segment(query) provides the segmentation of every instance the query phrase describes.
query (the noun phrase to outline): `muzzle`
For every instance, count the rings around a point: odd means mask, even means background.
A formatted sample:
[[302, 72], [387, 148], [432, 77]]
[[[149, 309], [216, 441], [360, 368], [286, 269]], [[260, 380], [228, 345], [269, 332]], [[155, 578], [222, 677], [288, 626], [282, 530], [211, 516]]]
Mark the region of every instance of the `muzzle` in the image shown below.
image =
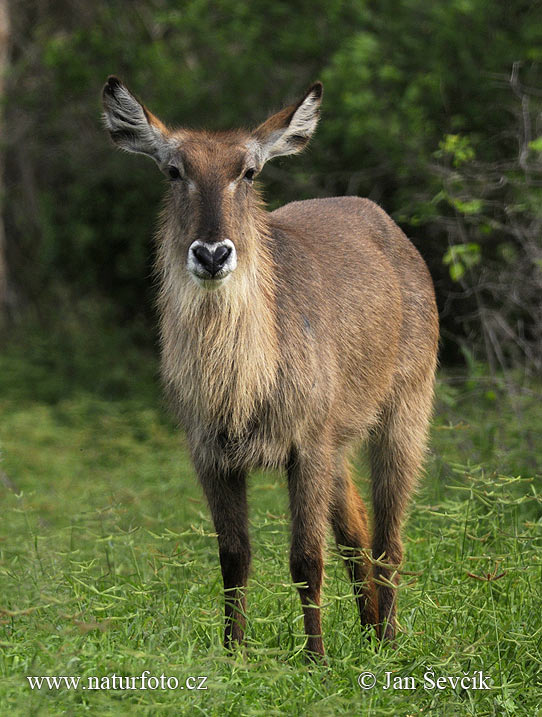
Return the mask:
[[226, 239], [221, 241], [209, 243], [197, 240], [192, 243], [188, 251], [187, 264], [187, 269], [197, 283], [205, 288], [217, 288], [228, 279], [237, 266], [237, 257], [235, 247], [231, 240]]

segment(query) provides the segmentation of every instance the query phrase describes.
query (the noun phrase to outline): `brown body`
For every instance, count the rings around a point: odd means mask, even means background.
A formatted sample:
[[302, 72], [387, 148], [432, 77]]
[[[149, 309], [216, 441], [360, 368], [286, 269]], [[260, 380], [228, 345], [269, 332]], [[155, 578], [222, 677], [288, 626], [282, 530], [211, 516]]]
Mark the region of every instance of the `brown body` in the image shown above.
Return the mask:
[[[330, 523], [353, 580], [362, 623], [375, 625], [383, 637], [394, 637], [397, 569], [402, 559], [401, 521], [422, 460], [431, 406], [438, 337], [438, 321], [431, 278], [418, 252], [386, 213], [369, 200], [347, 197], [294, 202], [268, 214], [250, 182], [267, 158], [300, 150], [314, 130], [322, 86], [314, 85], [301, 102], [282, 111], [252, 133], [170, 132], [143, 107], [144, 119], [163, 144], [148, 150], [148, 132], [143, 138], [133, 130], [136, 108], [127, 116], [131, 94], [114, 78], [104, 89], [105, 118], [113, 138], [126, 149], [150, 154], [165, 171], [177, 176], [164, 207], [158, 241], [163, 377], [173, 406], [188, 438], [195, 467], [206, 494], [217, 532], [226, 599], [225, 645], [243, 640], [246, 586], [250, 560], [245, 477], [255, 467], [286, 468], [292, 519], [291, 572], [301, 594], [309, 652], [323, 654], [319, 606], [326, 532]], [[350, 479], [348, 463], [349, 451], [363, 440], [368, 446], [372, 477], [373, 527], [371, 539], [365, 506]]]

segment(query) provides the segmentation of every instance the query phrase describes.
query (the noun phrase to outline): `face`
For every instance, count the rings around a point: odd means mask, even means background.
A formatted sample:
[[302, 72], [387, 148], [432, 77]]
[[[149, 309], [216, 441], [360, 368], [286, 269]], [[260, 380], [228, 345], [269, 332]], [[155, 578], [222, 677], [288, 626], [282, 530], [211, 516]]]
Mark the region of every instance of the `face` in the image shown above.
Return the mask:
[[204, 290], [216, 290], [229, 281], [238, 264], [239, 256], [247, 252], [247, 240], [240, 228], [243, 224], [243, 217], [249, 209], [254, 193], [252, 185], [256, 170], [254, 158], [251, 154], [248, 137], [202, 133], [183, 133], [176, 151], [172, 153], [163, 169], [170, 182], [172, 195], [186, 219], [186, 229], [183, 233], [188, 239], [186, 250], [186, 268], [191, 278]]
[[168, 206], [163, 216], [170, 236], [175, 236], [175, 251], [181, 249], [189, 276], [204, 290], [217, 289], [229, 281], [238, 267], [249, 264], [250, 255], [256, 251], [257, 237], [263, 228], [258, 225], [258, 196], [251, 186], [254, 176], [267, 161], [276, 157], [298, 153], [305, 147], [316, 127], [322, 95], [322, 83], [314, 83], [300, 101], [274, 114], [252, 132], [239, 131], [216, 133], [183, 130], [171, 131], [164, 124], [136, 99], [117, 77], [110, 76], [103, 89], [104, 122], [114, 143], [126, 151], [144, 154], [152, 158], [171, 181], [171, 189]]

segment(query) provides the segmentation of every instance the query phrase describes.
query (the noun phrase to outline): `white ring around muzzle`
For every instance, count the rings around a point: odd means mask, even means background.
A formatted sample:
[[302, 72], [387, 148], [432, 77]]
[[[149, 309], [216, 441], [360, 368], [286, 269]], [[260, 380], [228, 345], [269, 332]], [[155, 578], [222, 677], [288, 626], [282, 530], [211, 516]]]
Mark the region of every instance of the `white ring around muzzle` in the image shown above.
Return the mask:
[[[198, 285], [206, 289], [215, 289], [220, 287], [229, 279], [231, 274], [237, 268], [237, 256], [235, 246], [231, 240], [227, 239], [218, 242], [209, 243], [196, 240], [189, 247], [187, 259], [187, 270]], [[194, 255], [194, 251], [198, 246], [205, 247], [212, 255], [219, 247], [224, 246], [230, 248], [230, 253], [226, 261], [217, 274], [211, 277]]]

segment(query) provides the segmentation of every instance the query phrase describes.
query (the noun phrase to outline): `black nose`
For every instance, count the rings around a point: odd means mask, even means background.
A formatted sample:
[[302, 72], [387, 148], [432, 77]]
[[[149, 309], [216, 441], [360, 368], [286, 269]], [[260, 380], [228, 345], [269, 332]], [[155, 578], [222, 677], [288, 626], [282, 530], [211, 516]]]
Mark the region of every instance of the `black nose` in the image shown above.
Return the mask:
[[193, 249], [193, 254], [205, 270], [212, 276], [218, 273], [223, 267], [231, 253], [231, 247], [224, 245], [220, 245], [215, 248], [211, 245], [210, 248], [203, 245], [199, 245]]

